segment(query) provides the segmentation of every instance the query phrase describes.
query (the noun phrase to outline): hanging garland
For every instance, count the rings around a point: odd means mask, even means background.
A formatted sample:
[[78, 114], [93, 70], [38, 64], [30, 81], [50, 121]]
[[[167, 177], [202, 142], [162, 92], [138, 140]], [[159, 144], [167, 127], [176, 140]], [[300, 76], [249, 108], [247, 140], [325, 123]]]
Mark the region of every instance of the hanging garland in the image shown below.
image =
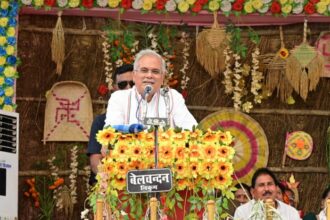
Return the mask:
[[188, 61], [189, 55], [189, 50], [191, 45], [191, 41], [188, 40], [189, 36], [190, 35], [185, 32], [182, 32], [180, 42], [184, 44], [184, 49], [183, 47], [182, 53], [183, 65], [180, 71], [182, 73], [181, 84], [182, 93], [183, 97], [187, 97], [188, 93], [187, 92], [187, 86], [190, 79], [187, 75], [187, 71], [189, 67], [189, 59]]
[[14, 87], [15, 83], [15, 79], [18, 78], [18, 74], [16, 70], [16, 66], [18, 62], [16, 56], [16, 30], [17, 22], [16, 18], [18, 14], [18, 10], [19, 4], [15, 1], [11, 1], [1, 0], [0, 7], [0, 71], [0, 109], [7, 111], [15, 111], [16, 105], [13, 101], [15, 91]]

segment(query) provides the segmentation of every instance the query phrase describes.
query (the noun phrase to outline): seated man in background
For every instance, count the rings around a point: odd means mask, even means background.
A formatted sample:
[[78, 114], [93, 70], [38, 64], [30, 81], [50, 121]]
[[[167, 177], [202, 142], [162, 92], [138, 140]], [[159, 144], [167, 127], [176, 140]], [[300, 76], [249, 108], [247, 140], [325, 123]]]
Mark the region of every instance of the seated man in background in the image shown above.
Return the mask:
[[[101, 148], [102, 146], [98, 143], [96, 139], [96, 135], [98, 131], [103, 129], [105, 123], [106, 113], [99, 115], [94, 119], [91, 127], [90, 136], [88, 145], [87, 154], [90, 157], [91, 175], [89, 181], [90, 185], [95, 185], [96, 181], [95, 177], [97, 172], [97, 167], [103, 157], [101, 154]], [[134, 84], [132, 76], [133, 65], [127, 64], [116, 69], [112, 76], [114, 90], [123, 90], [131, 88]]]
[[237, 188], [237, 189], [234, 194], [235, 194], [235, 201], [242, 205], [243, 204], [247, 203], [250, 199], [251, 200], [250, 188], [247, 184], [243, 183], [239, 183], [234, 186]]
[[300, 218], [297, 210], [294, 208], [276, 199], [277, 190], [278, 182], [275, 176], [271, 171], [266, 168], [259, 168], [254, 174], [252, 178], [251, 185], [251, 192], [253, 199], [245, 204], [237, 208], [235, 212], [234, 219], [237, 220], [247, 220], [253, 218], [252, 216], [256, 215], [259, 210], [257, 201], [272, 202], [277, 212], [278, 213], [272, 212], [273, 220], [277, 219], [288, 220], [300, 220]]
[[145, 124], [144, 121], [147, 118], [167, 118], [169, 127], [180, 127], [186, 129], [192, 129], [193, 126], [198, 124], [195, 119], [188, 110], [182, 95], [175, 90], [166, 88], [161, 88], [163, 84], [165, 76], [167, 72], [165, 62], [163, 58], [153, 50], [147, 49], [139, 52], [136, 56], [134, 64], [133, 78], [135, 85], [132, 89], [117, 91], [111, 95], [108, 105], [105, 124], [106, 126], [111, 125], [113, 126], [118, 125]]

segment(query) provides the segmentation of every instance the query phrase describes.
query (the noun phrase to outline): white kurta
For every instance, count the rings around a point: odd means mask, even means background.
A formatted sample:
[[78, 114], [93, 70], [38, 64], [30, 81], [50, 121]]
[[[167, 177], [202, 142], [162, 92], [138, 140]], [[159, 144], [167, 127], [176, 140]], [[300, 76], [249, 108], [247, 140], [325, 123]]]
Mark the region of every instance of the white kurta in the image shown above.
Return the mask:
[[[277, 200], [277, 205], [278, 203], [277, 210], [280, 215], [282, 220], [299, 220], [301, 219], [297, 210], [293, 207], [286, 204], [282, 202]], [[249, 201], [249, 202], [238, 207], [235, 212], [234, 217], [235, 220], [248, 220], [252, 213], [252, 209], [255, 202], [255, 200], [254, 200]]]
[[165, 101], [166, 98], [158, 92], [159, 93], [155, 93], [150, 102], [147, 102], [141, 99], [141, 95], [137, 91], [135, 85], [133, 88], [126, 90], [120, 90], [113, 93], [110, 98], [108, 104], [105, 123], [105, 126], [112, 125], [126, 125], [136, 123], [143, 123], [143, 117], [151, 117], [168, 118], [170, 122], [170, 126], [173, 127], [177, 126], [186, 129], [192, 129], [193, 125], [198, 125], [195, 119], [186, 107], [184, 99], [181, 94], [176, 91], [177, 90], [170, 89], [168, 93], [168, 101]]

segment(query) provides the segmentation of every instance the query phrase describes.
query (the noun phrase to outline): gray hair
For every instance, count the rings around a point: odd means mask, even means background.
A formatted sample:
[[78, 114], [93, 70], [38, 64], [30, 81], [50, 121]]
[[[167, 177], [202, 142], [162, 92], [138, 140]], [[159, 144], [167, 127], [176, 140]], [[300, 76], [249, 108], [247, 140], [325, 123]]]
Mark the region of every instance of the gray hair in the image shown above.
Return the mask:
[[139, 66], [139, 62], [142, 57], [145, 56], [153, 56], [159, 58], [161, 62], [161, 71], [164, 73], [166, 73], [166, 65], [165, 61], [162, 57], [162, 56], [158, 54], [158, 53], [153, 50], [149, 49], [145, 49], [136, 54], [134, 64], [134, 70], [137, 70]]

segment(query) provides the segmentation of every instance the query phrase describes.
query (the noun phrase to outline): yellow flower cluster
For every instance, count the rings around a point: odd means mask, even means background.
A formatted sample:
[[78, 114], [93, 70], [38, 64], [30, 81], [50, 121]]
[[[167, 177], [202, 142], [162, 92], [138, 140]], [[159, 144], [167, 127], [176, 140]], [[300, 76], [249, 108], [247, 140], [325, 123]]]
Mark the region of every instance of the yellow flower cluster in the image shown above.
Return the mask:
[[[176, 132], [172, 129], [160, 131], [158, 135], [159, 143], [159, 158], [158, 167], [161, 168], [169, 167], [172, 171], [176, 190], [192, 189], [197, 187], [208, 190], [213, 189], [226, 190], [232, 183], [232, 175], [234, 171], [232, 161], [235, 151], [230, 145], [233, 139], [229, 132], [217, 131], [213, 131], [209, 130], [205, 132], [200, 130]], [[112, 148], [109, 153], [103, 160], [100, 166], [100, 170], [106, 171], [109, 177], [109, 182], [112, 187], [117, 190], [123, 190], [126, 186], [126, 175], [129, 170], [135, 170], [150, 169], [154, 167], [154, 133], [144, 132], [136, 134], [119, 134], [111, 127], [100, 131], [97, 135], [98, 142], [105, 146], [111, 146]], [[100, 174], [98, 178], [99, 179], [105, 174]]]

